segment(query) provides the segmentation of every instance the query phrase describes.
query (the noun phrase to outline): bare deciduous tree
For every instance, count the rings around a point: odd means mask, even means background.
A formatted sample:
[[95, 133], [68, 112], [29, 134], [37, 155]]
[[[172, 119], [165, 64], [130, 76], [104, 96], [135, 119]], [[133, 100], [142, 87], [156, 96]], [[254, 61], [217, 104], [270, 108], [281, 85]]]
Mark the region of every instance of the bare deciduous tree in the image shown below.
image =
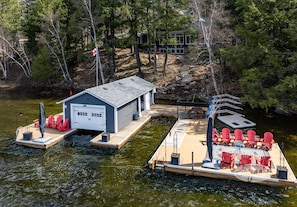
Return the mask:
[[0, 65], [0, 69], [2, 72], [4, 79], [7, 79], [9, 67], [10, 63], [14, 63], [18, 65], [24, 72], [24, 73], [27, 78], [31, 78], [31, 71], [30, 62], [28, 57], [24, 50], [23, 45], [19, 44], [20, 43], [18, 34], [20, 34], [21, 26], [21, 22], [23, 10], [23, 2], [16, 0], [7, 0], [5, 1], [1, 1], [0, 5], [0, 22], [1, 20], [0, 29], [0, 57], [1, 61]]
[[[217, 4], [216, 0], [212, 0], [211, 4], [206, 8], [200, 0], [196, 0], [193, 2], [195, 11], [197, 15], [197, 20], [202, 32], [204, 44], [206, 45], [208, 53], [209, 65], [211, 72], [213, 84], [216, 94], [219, 94], [219, 92], [216, 81], [214, 68], [213, 65], [213, 54], [212, 50], [213, 42], [212, 30], [213, 24], [213, 18]], [[206, 16], [202, 16], [202, 11], [203, 13]]]
[[100, 56], [99, 51], [96, 34], [96, 30], [95, 23], [93, 17], [91, 4], [91, 0], [82, 0], [82, 2], [84, 5], [87, 12], [89, 16], [89, 20], [91, 25], [93, 35], [92, 36], [93, 41], [95, 45], [96, 53], [95, 58], [96, 56], [96, 86], [98, 86], [98, 65], [99, 65], [101, 80], [102, 84], [106, 83], [105, 82], [102, 66]]
[[64, 80], [70, 83], [72, 83], [72, 79], [69, 73], [69, 71], [65, 53], [65, 45], [63, 39], [64, 38], [61, 30], [60, 25], [61, 16], [57, 13], [51, 13], [54, 11], [49, 11], [48, 13], [44, 15], [44, 24], [42, 25], [42, 29], [43, 31], [39, 37], [41, 41], [45, 43], [51, 52], [51, 53], [53, 57], [56, 61], [58, 65], [58, 69], [62, 72]]
[[18, 65], [23, 71], [25, 76], [30, 79], [31, 77], [31, 68], [30, 61], [27, 55], [23, 46], [21, 45], [18, 47], [12, 45], [4, 36], [0, 35], [1, 45], [2, 43], [3, 48], [0, 49], [0, 51], [4, 54], [3, 57], [3, 64], [1, 61], [0, 68], [3, 73], [3, 78], [6, 79], [8, 74], [7, 73], [7, 68], [6, 66], [8, 62], [6, 61], [9, 60], [10, 60]]

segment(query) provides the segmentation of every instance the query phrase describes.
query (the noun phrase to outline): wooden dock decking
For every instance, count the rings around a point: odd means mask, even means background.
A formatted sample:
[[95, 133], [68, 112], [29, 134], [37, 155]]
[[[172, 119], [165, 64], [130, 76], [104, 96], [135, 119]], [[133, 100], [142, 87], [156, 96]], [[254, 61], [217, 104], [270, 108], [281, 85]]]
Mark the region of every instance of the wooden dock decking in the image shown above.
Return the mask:
[[[77, 132], [77, 129], [73, 129], [66, 131], [61, 132], [55, 129], [47, 128], [45, 130], [43, 139], [40, 138], [41, 134], [39, 130], [39, 127], [35, 127], [33, 123], [29, 125], [24, 127], [21, 127], [17, 129], [16, 140], [16, 144], [17, 144], [29, 147], [43, 149], [47, 149], [60, 142], [67, 137]], [[23, 133], [26, 132], [32, 132], [32, 139], [28, 140], [24, 140], [23, 137]]]
[[152, 110], [144, 111], [143, 110], [142, 115], [139, 119], [135, 120], [134, 120], [125, 127], [118, 132], [116, 133], [110, 133], [110, 140], [106, 141], [102, 141], [102, 134], [100, 134], [94, 138], [90, 141], [91, 145], [95, 146], [112, 148], [119, 149], [125, 145], [129, 140], [131, 138], [138, 132], [142, 129], [142, 127], [150, 121], [152, 117], [157, 116], [172, 116], [176, 117], [176, 106], [153, 105], [151, 109]]
[[[125, 145], [129, 140], [132, 137], [148, 122], [149, 122], [152, 116], [165, 115], [176, 116], [176, 106], [153, 105], [151, 110], [145, 111], [142, 112], [142, 116], [137, 120], [133, 121], [124, 128], [117, 133], [110, 133], [110, 140], [106, 142], [102, 142], [102, 134], [100, 134], [91, 140], [90, 139], [90, 144], [94, 146], [105, 147], [119, 149]], [[34, 148], [46, 149], [60, 142], [64, 139], [78, 131], [77, 129], [72, 129], [68, 131], [59, 132], [58, 130], [49, 128], [45, 128], [44, 138], [40, 139], [41, 134], [38, 127], [34, 127], [34, 123], [27, 126], [18, 128], [16, 138], [16, 144], [22, 145]], [[23, 139], [23, 132], [32, 132], [32, 139], [28, 140]], [[62, 115], [62, 113], [55, 115], [55, 118], [60, 115]]]
[[[297, 187], [297, 183], [296, 178], [292, 170], [284, 156], [278, 144], [274, 143], [271, 150], [262, 152], [268, 154], [272, 160], [273, 166], [270, 172], [252, 173], [248, 171], [240, 171], [228, 169], [213, 169], [201, 167], [207, 153], [206, 137], [207, 125], [207, 119], [203, 118], [189, 118], [189, 108], [185, 107], [181, 107], [164, 105], [153, 105], [151, 110], [142, 112], [142, 116], [137, 120], [132, 121], [131, 123], [119, 132], [110, 134], [110, 141], [102, 142], [102, 133], [91, 140], [90, 144], [94, 146], [107, 147], [119, 149], [149, 121], [154, 116], [173, 116], [179, 118], [163, 141], [148, 162], [150, 168], [161, 167], [166, 171], [180, 174], [209, 177], [220, 179], [229, 179], [262, 184], [276, 186], [292, 186]], [[38, 127], [35, 127], [33, 123], [25, 127], [17, 128], [16, 144], [37, 148], [46, 149], [56, 144], [77, 131], [77, 129], [72, 129], [68, 131], [60, 132], [56, 129], [46, 128], [43, 139], [39, 139], [41, 135]], [[213, 151], [214, 159], [220, 160], [221, 151], [235, 151], [235, 147], [224, 149], [227, 146], [218, 145], [213, 147]], [[277, 178], [277, 166], [285, 166], [287, 170], [287, 179], [281, 179]], [[23, 140], [23, 132], [32, 132], [32, 140]], [[173, 153], [179, 155], [178, 164], [172, 164], [172, 157]], [[251, 150], [251, 153], [255, 154], [259, 153]], [[280, 161], [284, 163], [282, 165]]]
[[[278, 144], [274, 143], [271, 150], [267, 151], [264, 150], [247, 148], [244, 153], [259, 154], [263, 153], [271, 156], [272, 164], [271, 172], [253, 173], [249, 171], [232, 170], [227, 168], [216, 169], [204, 168], [202, 165], [207, 153], [206, 137], [207, 125], [207, 119], [179, 119], [148, 162], [150, 168], [160, 167], [164, 168], [165, 171], [180, 174], [209, 177], [220, 179], [228, 179], [274, 186], [290, 186], [297, 187], [297, 183], [296, 178], [292, 170], [284, 156]], [[221, 150], [234, 151], [237, 149], [231, 146], [221, 146], [217, 145], [213, 147], [214, 159], [220, 159]], [[287, 170], [287, 179], [281, 179], [277, 178], [277, 166], [285, 166]], [[179, 164], [172, 163], [172, 153], [179, 153]]]
[[91, 140], [90, 139], [90, 144], [94, 146], [105, 147], [119, 149], [125, 145], [129, 140], [129, 139], [137, 133], [146, 123], [150, 121], [151, 117], [152, 116], [145, 112], [144, 116], [141, 117], [137, 120], [132, 121], [128, 126], [121, 130], [117, 133], [110, 133], [110, 140], [106, 141], [102, 141], [102, 133], [97, 136]]

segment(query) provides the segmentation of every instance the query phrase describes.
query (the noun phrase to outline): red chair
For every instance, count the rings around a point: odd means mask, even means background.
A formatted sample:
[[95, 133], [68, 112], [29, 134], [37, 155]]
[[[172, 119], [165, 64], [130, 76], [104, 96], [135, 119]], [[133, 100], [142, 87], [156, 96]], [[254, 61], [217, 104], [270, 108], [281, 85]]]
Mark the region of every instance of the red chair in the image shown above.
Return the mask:
[[34, 126], [35, 127], [39, 127], [39, 119], [35, 119], [33, 120]]
[[270, 173], [271, 171], [272, 161], [270, 156], [261, 156], [260, 160], [256, 163], [259, 164], [260, 164], [260, 172], [266, 171], [267, 168]]
[[246, 170], [245, 165], [249, 165], [248, 167], [250, 168], [252, 161], [252, 156], [250, 155], [241, 155], [240, 158], [240, 166], [241, 170], [245, 170], [245, 168]]
[[264, 138], [262, 140], [262, 148], [266, 150], [270, 150], [272, 146], [273, 142], [274, 144], [273, 134], [270, 132], [265, 132], [264, 134]]
[[69, 120], [70, 119], [66, 118], [62, 125], [60, 125], [57, 129], [60, 131], [68, 131], [70, 129], [69, 124]]
[[46, 127], [49, 128], [56, 128], [54, 127], [55, 123], [54, 115], [51, 114], [51, 116], [50, 114], [47, 120]]
[[228, 128], [223, 128], [222, 131], [221, 136], [222, 134], [222, 143], [225, 145], [230, 145], [231, 137], [230, 133], [230, 129]]
[[222, 160], [221, 163], [221, 167], [227, 167], [233, 169], [234, 162], [234, 158], [232, 153], [226, 152], [222, 152], [221, 156]]
[[234, 142], [235, 141], [243, 142], [243, 133], [241, 129], [235, 129], [234, 132], [234, 140], [235, 138]]
[[214, 144], [218, 144], [219, 142], [220, 135], [218, 134], [216, 129], [214, 127], [212, 130], [212, 141]]
[[54, 128], [58, 129], [63, 123], [63, 118], [60, 114], [60, 116], [58, 116], [54, 125], [53, 124], [53, 128]]
[[247, 140], [248, 138], [247, 142], [247, 146], [249, 146], [253, 148], [256, 146], [257, 139], [256, 138], [256, 133], [255, 131], [250, 129], [250, 130], [247, 131]]

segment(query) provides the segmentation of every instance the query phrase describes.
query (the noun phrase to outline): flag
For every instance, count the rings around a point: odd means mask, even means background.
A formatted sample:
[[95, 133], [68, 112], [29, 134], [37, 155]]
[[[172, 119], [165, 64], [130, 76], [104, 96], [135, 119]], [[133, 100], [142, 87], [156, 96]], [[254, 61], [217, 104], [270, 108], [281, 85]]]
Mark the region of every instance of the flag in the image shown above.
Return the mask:
[[96, 48], [94, 48], [91, 53], [91, 54], [93, 57], [96, 56]]

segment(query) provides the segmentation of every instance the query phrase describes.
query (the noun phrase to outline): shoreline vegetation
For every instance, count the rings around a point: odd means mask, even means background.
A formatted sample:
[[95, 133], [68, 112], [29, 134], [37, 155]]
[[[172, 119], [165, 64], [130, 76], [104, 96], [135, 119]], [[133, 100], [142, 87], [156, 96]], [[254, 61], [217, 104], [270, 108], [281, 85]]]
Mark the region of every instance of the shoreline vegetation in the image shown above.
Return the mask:
[[[157, 90], [156, 95], [158, 99], [177, 100], [178, 98], [193, 95], [203, 97], [208, 101], [210, 96], [215, 94], [211, 78], [210, 70], [207, 65], [199, 65], [189, 62], [186, 55], [168, 55], [167, 64], [169, 64], [165, 73], [162, 68], [164, 62], [165, 56], [164, 54], [159, 54], [157, 62], [157, 71], [154, 71], [153, 60], [149, 61], [148, 54], [144, 52], [140, 52], [140, 56], [142, 64], [142, 69], [143, 78], [156, 86]], [[96, 72], [93, 66], [94, 60], [88, 59], [85, 63], [74, 66], [71, 70], [71, 75], [73, 80], [72, 84], [67, 83], [59, 78], [53, 80], [43, 81], [37, 81], [33, 79], [29, 79], [24, 76], [18, 67], [12, 66], [9, 72], [7, 80], [0, 80], [0, 92], [33, 93], [36, 95], [47, 96], [65, 96], [69, 95], [70, 91], [74, 94], [88, 88], [95, 86]], [[117, 58], [117, 68], [113, 76], [109, 75], [107, 70], [105, 75], [106, 83], [126, 77], [139, 74], [136, 61], [129, 49], [119, 49], [116, 54]], [[221, 91], [237, 95], [241, 94], [238, 81], [228, 73], [228, 78], [219, 86]], [[218, 73], [219, 66], [215, 66]]]
[[[216, 94], [212, 83], [210, 70], [207, 65], [198, 65], [192, 64], [187, 61], [187, 56], [175, 55], [168, 55], [168, 68], [166, 72], [162, 72], [162, 66], [165, 57], [161, 53], [158, 57], [158, 63], [157, 72], [153, 72], [153, 64], [149, 62], [147, 53], [141, 52], [143, 78], [155, 85], [157, 89], [155, 97], [158, 103], [175, 104], [179, 98], [198, 97], [203, 102], [208, 103], [211, 96]], [[90, 67], [90, 63], [75, 66], [72, 70], [73, 81], [72, 85], [58, 79], [50, 81], [38, 82], [34, 80], [24, 77], [17, 67], [11, 67], [8, 80], [0, 80], [0, 93], [7, 93], [31, 97], [53, 97], [64, 98], [71, 94], [75, 94], [87, 88], [95, 87], [95, 70]], [[106, 75], [106, 83], [126, 77], [138, 74], [138, 69], [135, 60], [130, 53], [129, 49], [117, 50], [118, 63], [116, 72], [114, 76], [110, 76]], [[240, 87], [238, 77], [230, 72], [226, 71], [224, 81], [219, 81], [219, 90], [239, 97], [244, 96]], [[289, 113], [277, 108], [273, 108], [268, 110], [285, 116], [296, 115], [295, 113]], [[215, 65], [217, 73], [221, 72], [219, 66]]]

